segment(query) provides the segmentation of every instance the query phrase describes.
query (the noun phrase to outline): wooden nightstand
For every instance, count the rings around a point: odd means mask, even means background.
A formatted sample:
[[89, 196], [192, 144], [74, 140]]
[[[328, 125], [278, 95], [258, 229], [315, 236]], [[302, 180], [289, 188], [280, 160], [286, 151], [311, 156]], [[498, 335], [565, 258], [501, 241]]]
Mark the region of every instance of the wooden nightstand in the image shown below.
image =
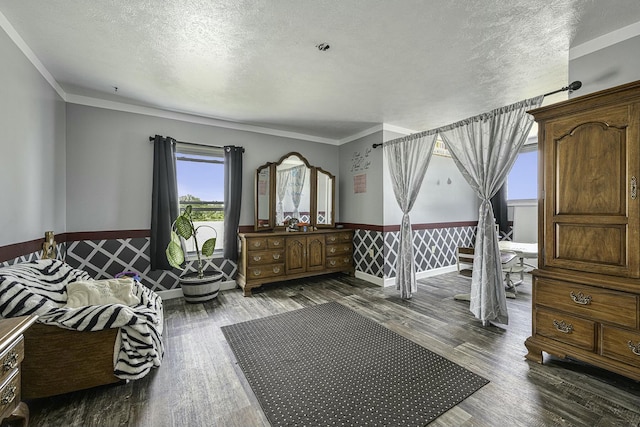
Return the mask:
[[21, 401], [21, 385], [20, 364], [24, 357], [24, 342], [23, 333], [36, 321], [37, 315], [4, 319], [0, 320], [0, 420], [3, 426], [7, 425], [27, 427], [29, 419], [29, 411], [27, 405]]

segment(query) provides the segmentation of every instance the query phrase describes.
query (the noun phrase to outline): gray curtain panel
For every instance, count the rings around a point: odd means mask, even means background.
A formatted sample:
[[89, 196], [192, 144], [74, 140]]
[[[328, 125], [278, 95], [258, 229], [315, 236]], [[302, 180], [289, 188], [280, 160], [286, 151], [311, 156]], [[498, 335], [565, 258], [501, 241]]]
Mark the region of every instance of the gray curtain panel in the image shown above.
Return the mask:
[[238, 258], [238, 239], [237, 235], [240, 217], [242, 193], [242, 179], [243, 157], [244, 148], [235, 146], [225, 146], [224, 149], [224, 250], [224, 258], [236, 262]]
[[169, 136], [165, 138], [155, 134], [154, 145], [153, 178], [151, 224], [150, 251], [150, 258], [151, 270], [172, 270], [166, 257], [166, 248], [171, 238], [171, 227], [173, 222], [178, 215], [178, 198], [175, 156], [175, 140]]
[[390, 141], [383, 145], [383, 151], [389, 168], [393, 191], [398, 205], [403, 213], [400, 231], [400, 237], [396, 273], [396, 289], [400, 290], [401, 298], [408, 299], [417, 291], [413, 245], [413, 237], [409, 215], [418, 194], [431, 157], [437, 134], [437, 131], [427, 131]]
[[502, 185], [530, 131], [534, 119], [525, 112], [540, 105], [544, 96], [540, 96], [497, 109], [492, 111], [439, 129], [439, 134], [447, 146], [457, 167], [481, 200], [475, 246], [475, 254], [472, 277], [470, 301], [470, 310], [485, 326], [491, 321], [508, 324], [508, 316], [500, 256], [491, 199]]

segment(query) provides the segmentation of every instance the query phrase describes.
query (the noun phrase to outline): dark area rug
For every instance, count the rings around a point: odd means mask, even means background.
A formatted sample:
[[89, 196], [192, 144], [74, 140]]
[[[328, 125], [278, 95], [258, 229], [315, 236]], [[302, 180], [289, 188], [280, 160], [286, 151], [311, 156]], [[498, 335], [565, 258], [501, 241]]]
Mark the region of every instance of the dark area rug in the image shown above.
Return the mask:
[[222, 327], [223, 332], [237, 358], [239, 364], [272, 426], [424, 426], [486, 384], [487, 380], [440, 356], [336, 302], [331, 302], [264, 318]]

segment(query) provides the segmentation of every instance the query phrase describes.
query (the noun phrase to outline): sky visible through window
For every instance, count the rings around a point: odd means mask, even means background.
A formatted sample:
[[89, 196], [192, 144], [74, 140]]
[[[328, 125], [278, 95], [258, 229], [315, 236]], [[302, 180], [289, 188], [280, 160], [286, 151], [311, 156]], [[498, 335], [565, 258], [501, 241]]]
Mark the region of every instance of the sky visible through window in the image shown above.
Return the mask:
[[507, 185], [507, 200], [537, 199], [537, 151], [528, 151], [519, 154], [508, 176]]
[[[204, 201], [223, 201], [224, 193], [224, 168], [223, 164], [217, 164], [187, 161], [182, 161], [178, 160], [176, 163], [177, 170], [178, 192], [179, 197], [189, 194], [194, 196]], [[211, 158], [206, 156], [189, 155], [190, 158]]]

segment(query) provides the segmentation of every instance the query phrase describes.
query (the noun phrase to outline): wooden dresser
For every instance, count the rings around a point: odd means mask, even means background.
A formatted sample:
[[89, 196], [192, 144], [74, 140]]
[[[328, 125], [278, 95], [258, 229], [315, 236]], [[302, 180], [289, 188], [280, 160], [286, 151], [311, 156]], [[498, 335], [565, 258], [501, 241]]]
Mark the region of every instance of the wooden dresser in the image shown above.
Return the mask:
[[29, 411], [25, 403], [21, 402], [21, 376], [20, 365], [24, 357], [24, 341], [23, 334], [36, 320], [38, 316], [22, 316], [24, 317], [9, 318], [0, 320], [0, 419], [3, 423], [10, 420], [12, 425], [18, 425], [26, 427], [28, 425]]
[[302, 232], [266, 232], [240, 233], [241, 251], [239, 261], [237, 282], [243, 289], [245, 297], [251, 295], [251, 290], [267, 283], [293, 279], [322, 274], [337, 272], [344, 272], [354, 275], [353, 256], [353, 230], [341, 229], [321, 229], [316, 231]]
[[640, 195], [637, 188], [640, 175], [640, 81], [565, 101], [531, 111], [539, 125], [539, 268], [533, 272], [532, 336], [526, 340], [527, 359], [542, 363], [542, 352], [583, 361], [640, 381]]

